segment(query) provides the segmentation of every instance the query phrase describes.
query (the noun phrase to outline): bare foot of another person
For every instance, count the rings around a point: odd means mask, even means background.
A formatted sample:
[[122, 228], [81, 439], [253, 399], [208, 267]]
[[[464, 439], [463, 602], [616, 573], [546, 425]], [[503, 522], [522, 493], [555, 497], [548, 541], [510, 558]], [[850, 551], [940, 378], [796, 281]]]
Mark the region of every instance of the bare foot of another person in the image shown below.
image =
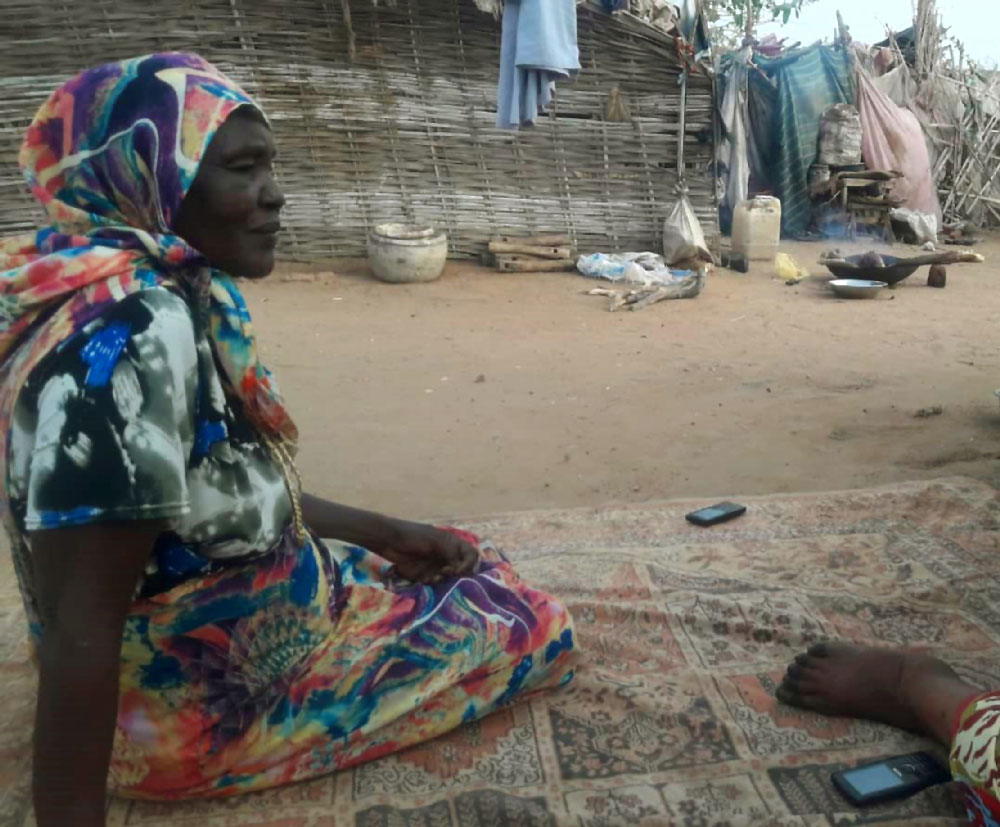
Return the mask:
[[961, 681], [948, 665], [935, 658], [896, 650], [873, 648], [840, 643], [819, 643], [794, 659], [776, 693], [778, 701], [826, 715], [861, 718], [932, 736], [943, 743], [949, 742], [951, 722], [965, 700], [975, 693], [975, 689]]

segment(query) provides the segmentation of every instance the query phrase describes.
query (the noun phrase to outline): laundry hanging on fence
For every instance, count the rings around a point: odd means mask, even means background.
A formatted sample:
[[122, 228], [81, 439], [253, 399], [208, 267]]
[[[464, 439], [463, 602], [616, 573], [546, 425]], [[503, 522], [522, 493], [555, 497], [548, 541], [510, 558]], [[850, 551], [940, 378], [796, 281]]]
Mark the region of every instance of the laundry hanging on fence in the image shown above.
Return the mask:
[[748, 115], [747, 89], [749, 70], [752, 58], [752, 48], [748, 46], [733, 56], [732, 62], [724, 74], [725, 90], [720, 111], [723, 133], [717, 148], [717, 158], [726, 183], [722, 205], [732, 211], [747, 198], [750, 172], [747, 141]]
[[551, 103], [556, 81], [569, 78], [580, 70], [577, 30], [576, 5], [574, 0], [506, 0], [503, 17], [500, 72], [498, 86], [497, 127], [513, 129], [534, 124], [540, 112]]

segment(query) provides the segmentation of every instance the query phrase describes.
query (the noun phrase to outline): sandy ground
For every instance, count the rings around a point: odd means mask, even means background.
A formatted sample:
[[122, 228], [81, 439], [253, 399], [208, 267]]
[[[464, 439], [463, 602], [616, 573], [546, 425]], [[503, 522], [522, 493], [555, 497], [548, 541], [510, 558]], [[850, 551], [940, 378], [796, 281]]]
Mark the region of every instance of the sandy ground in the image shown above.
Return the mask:
[[[1000, 281], [992, 262], [1000, 260], [1000, 239], [989, 239], [976, 248], [987, 256], [987, 264], [952, 266], [946, 290], [926, 288], [926, 268], [874, 302], [834, 300], [822, 278], [792, 288], [775, 279], [766, 263], [747, 276], [718, 269], [700, 298], [659, 304], [640, 312], [608, 313], [605, 299], [582, 294], [592, 283], [574, 274], [510, 275], [452, 262], [440, 282], [393, 287], [372, 280], [363, 263], [340, 262], [334, 271], [303, 282], [286, 267], [266, 281], [245, 285], [266, 358], [278, 375], [302, 431], [300, 466], [309, 489], [345, 502], [414, 517], [479, 514], [507, 510], [602, 504], [690, 496], [712, 501], [728, 495], [834, 489], [961, 473], [1000, 483], [1000, 406], [991, 391], [1000, 385]], [[823, 246], [791, 243], [782, 247], [810, 266]], [[943, 407], [942, 415], [918, 419], [917, 409]]]

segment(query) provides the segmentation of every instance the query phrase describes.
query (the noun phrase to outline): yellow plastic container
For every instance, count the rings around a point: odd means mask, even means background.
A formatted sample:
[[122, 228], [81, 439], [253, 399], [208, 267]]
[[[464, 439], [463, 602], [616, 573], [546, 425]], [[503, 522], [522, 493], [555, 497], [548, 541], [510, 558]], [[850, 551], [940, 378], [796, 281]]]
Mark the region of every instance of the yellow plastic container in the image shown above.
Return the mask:
[[749, 260], [764, 260], [773, 261], [777, 253], [780, 239], [781, 215], [781, 204], [779, 199], [768, 196], [759, 196], [740, 203], [734, 211], [732, 228], [731, 247], [733, 253], [744, 256]]

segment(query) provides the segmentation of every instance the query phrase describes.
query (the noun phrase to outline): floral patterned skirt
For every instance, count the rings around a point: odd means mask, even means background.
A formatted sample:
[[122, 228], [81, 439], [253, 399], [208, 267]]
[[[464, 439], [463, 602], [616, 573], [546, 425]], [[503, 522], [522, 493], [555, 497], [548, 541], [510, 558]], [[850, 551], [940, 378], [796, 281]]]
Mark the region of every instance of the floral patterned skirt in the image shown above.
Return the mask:
[[980, 827], [1000, 827], [1000, 691], [992, 691], [975, 696], [963, 707], [957, 719], [952, 743], [950, 759], [953, 778], [964, 785], [966, 792], [966, 809], [971, 823]]
[[119, 715], [110, 776], [113, 791], [122, 796], [153, 799], [223, 796], [295, 782], [371, 760], [441, 734], [529, 693], [568, 682], [574, 644], [572, 622], [565, 608], [551, 596], [526, 586], [499, 552], [486, 546], [474, 574], [427, 587], [397, 580], [386, 560], [359, 547], [311, 540], [300, 547], [288, 533], [280, 546], [262, 559], [194, 580], [133, 604], [123, 643]]

